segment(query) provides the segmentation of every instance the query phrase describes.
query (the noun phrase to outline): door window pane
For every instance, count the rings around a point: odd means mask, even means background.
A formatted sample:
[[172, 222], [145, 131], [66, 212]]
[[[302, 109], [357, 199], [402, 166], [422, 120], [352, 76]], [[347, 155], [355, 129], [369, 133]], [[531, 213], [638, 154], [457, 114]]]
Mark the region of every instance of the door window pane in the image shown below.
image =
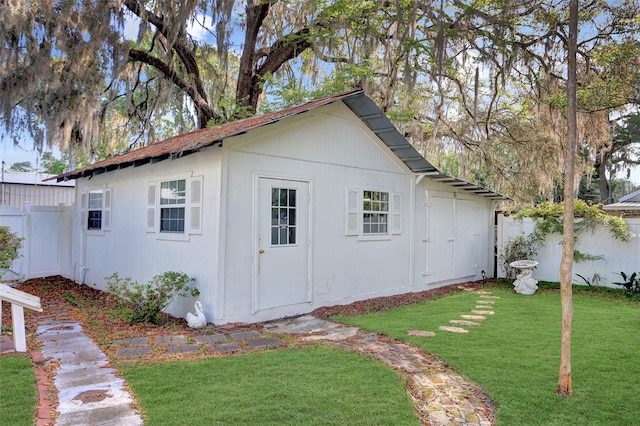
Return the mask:
[[296, 244], [296, 213], [297, 215], [296, 202], [297, 194], [295, 189], [277, 188], [272, 188], [271, 224], [271, 245], [287, 245]]

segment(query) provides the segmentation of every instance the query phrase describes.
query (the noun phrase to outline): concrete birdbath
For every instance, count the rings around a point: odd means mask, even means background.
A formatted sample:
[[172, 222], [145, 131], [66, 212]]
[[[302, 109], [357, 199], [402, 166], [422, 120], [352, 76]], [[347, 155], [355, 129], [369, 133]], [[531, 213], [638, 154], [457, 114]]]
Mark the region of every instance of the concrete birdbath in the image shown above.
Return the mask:
[[537, 283], [538, 281], [532, 277], [532, 270], [538, 265], [538, 261], [528, 260], [518, 260], [508, 264], [513, 268], [521, 270], [517, 275], [517, 279], [513, 283], [515, 291], [520, 294], [531, 295], [535, 293], [538, 288]]

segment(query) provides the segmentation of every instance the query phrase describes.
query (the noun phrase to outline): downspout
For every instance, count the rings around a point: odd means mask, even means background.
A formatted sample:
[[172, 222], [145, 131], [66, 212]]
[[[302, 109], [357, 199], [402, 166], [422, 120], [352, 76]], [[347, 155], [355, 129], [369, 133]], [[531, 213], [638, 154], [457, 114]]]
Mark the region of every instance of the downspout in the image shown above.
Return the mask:
[[4, 205], [5, 187], [4, 173], [5, 171], [5, 161], [3, 160], [1, 164], [1, 180], [2, 186], [0, 196], [0, 205]]

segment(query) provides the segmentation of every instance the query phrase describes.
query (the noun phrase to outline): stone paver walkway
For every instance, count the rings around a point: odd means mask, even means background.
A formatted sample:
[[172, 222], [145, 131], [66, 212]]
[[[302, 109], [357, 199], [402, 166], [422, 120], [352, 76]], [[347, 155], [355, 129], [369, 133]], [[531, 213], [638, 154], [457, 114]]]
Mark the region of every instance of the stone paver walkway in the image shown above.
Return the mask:
[[[283, 343], [272, 335], [291, 334], [307, 341], [322, 340], [354, 352], [370, 355], [391, 366], [406, 377], [418, 412], [424, 423], [435, 426], [453, 425], [486, 426], [493, 424], [493, 409], [489, 397], [438, 359], [414, 346], [394, 341], [388, 337], [306, 315], [265, 324], [262, 331], [237, 329], [230, 325], [224, 333], [189, 336], [184, 335], [158, 336], [151, 341], [147, 336], [113, 341], [116, 358], [142, 358], [159, 350], [168, 355], [209, 351], [228, 354], [254, 349], [279, 347]], [[55, 318], [43, 318], [35, 335], [42, 343], [40, 364], [53, 364], [55, 371], [54, 384], [58, 393], [58, 415], [54, 425], [141, 425], [143, 420], [133, 407], [133, 399], [126, 389], [126, 385], [108, 365], [107, 358], [87, 335], [83, 333], [80, 323], [59, 316]], [[479, 290], [480, 298], [469, 314], [462, 314], [437, 330], [408, 330], [409, 335], [430, 338], [441, 332], [466, 333], [480, 326], [487, 316], [495, 314], [495, 300], [500, 298]], [[40, 409], [37, 425], [54, 424], [45, 419]], [[8, 349], [6, 339], [1, 341], [3, 352]], [[42, 406], [44, 386], [39, 386]]]
[[[302, 340], [324, 340], [351, 351], [368, 354], [391, 366], [405, 376], [410, 384], [409, 388], [421, 418], [433, 426], [453, 425], [486, 426], [493, 424], [493, 409], [489, 397], [450, 368], [446, 367], [442, 361], [414, 346], [401, 343], [375, 333], [365, 333], [356, 327], [344, 326], [307, 315], [265, 325], [265, 331], [272, 333], [302, 334]], [[462, 327], [479, 327], [486, 316], [495, 314], [493, 309], [497, 296], [492, 296], [489, 291], [476, 291], [481, 299], [470, 312], [482, 310], [473, 314], [461, 314], [460, 318], [449, 321], [456, 326], [441, 325], [438, 330], [450, 333], [469, 333], [470, 330]], [[426, 330], [408, 330], [408, 335], [427, 338], [435, 336], [437, 332]]]
[[55, 424], [59, 426], [74, 425], [142, 425], [142, 419], [133, 407], [133, 398], [126, 389], [124, 379], [117, 377], [114, 369], [108, 367], [108, 359], [89, 337], [85, 335], [79, 322], [60, 319], [46, 318], [41, 321], [36, 333], [37, 338], [42, 344], [41, 351], [46, 363], [55, 363], [54, 385], [57, 390], [58, 414]]

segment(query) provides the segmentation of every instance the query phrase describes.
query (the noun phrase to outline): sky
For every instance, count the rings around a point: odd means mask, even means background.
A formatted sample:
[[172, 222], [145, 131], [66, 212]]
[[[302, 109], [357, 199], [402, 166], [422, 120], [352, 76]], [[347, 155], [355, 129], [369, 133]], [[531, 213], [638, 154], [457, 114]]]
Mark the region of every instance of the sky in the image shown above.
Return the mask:
[[1, 135], [0, 138], [0, 161], [5, 162], [5, 170], [8, 170], [13, 163], [28, 161], [35, 167], [37, 161], [39, 156], [36, 150], [34, 150], [32, 145], [28, 146], [28, 142], [24, 142], [19, 146], [14, 146], [13, 140], [5, 135]]
[[[35, 150], [32, 143], [27, 140], [21, 141], [19, 145], [15, 145], [12, 139], [3, 134], [2, 129], [0, 129], [0, 161], [4, 163], [5, 170], [8, 170], [13, 163], [29, 161], [34, 168], [39, 164], [39, 158], [40, 154]], [[136, 17], [129, 15], [125, 21], [124, 34], [127, 38], [134, 39], [137, 37], [139, 22]], [[200, 25], [194, 23], [187, 31], [196, 39], [202, 41], [211, 37]], [[640, 184], [640, 167], [634, 167], [631, 172], [631, 181], [637, 185]], [[59, 150], [46, 149], [45, 151], [52, 151], [56, 158], [61, 158]], [[207, 17], [203, 16], [199, 16], [199, 22], [206, 21]], [[625, 177], [623, 173], [620, 177]]]

